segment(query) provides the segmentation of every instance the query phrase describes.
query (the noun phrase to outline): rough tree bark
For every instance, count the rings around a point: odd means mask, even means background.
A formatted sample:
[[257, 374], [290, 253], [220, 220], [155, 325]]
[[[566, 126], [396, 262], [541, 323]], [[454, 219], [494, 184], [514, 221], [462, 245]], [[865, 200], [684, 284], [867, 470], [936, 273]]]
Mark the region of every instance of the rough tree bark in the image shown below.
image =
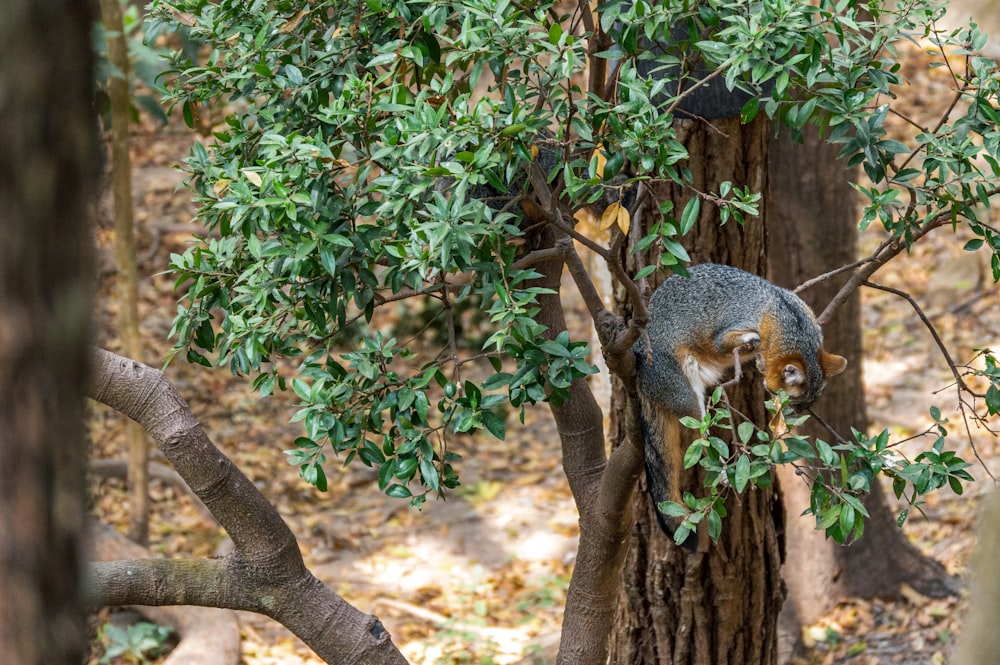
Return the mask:
[[223, 558], [175, 560], [136, 560], [94, 563], [90, 578], [96, 602], [103, 605], [193, 605], [252, 611], [267, 615], [285, 625], [328, 663], [358, 665], [402, 665], [406, 662], [377, 618], [360, 612], [314, 577], [304, 564], [297, 541], [276, 510], [226, 456], [213, 445], [181, 397], [161, 372], [100, 349], [95, 354], [88, 395], [141, 423], [166, 457], [227, 531], [236, 549]]
[[[642, 451], [634, 445], [621, 445], [608, 457], [605, 451], [603, 413], [586, 379], [579, 379], [570, 386], [568, 399], [561, 406], [550, 405], [560, 438], [564, 469], [580, 515], [580, 539], [574, 571], [568, 591], [557, 665], [602, 665], [607, 662], [607, 637], [612, 622], [629, 522], [629, 500], [641, 469]], [[546, 326], [546, 337], [553, 338], [567, 329], [560, 292], [564, 265], [582, 293], [602, 339], [609, 365], [615, 367], [620, 358], [631, 358], [630, 341], [613, 345], [614, 338], [626, 328], [623, 320], [607, 311], [568, 234], [569, 222], [544, 225], [532, 240], [532, 244], [544, 258], [532, 266], [541, 275], [536, 284], [552, 291], [540, 296], [536, 320]], [[562, 217], [541, 174], [532, 173], [533, 188], [541, 200], [535, 208], [553, 221]], [[610, 352], [609, 346], [618, 346], [619, 353]]]
[[80, 589], [84, 511], [83, 388], [89, 354], [90, 268], [86, 226], [87, 204], [96, 184], [97, 140], [91, 107], [93, 78], [90, 33], [93, 18], [89, 2], [9, 0], [0, 15], [0, 162], [0, 307], [0, 515], [0, 660], [17, 665], [75, 665], [83, 661], [86, 644], [83, 600]]
[[[783, 597], [780, 569], [782, 556], [779, 535], [781, 518], [773, 492], [753, 489], [742, 499], [729, 498], [720, 541], [709, 546], [702, 534], [697, 552], [689, 553], [677, 547], [658, 530], [649, 496], [643, 491], [635, 494], [629, 548], [611, 643], [611, 663], [695, 665], [766, 665], [777, 661], [777, 619]], [[694, 176], [694, 187], [704, 192], [716, 189], [723, 180], [761, 192], [766, 184], [767, 124], [759, 120], [742, 127], [737, 119], [715, 119], [707, 121], [680, 121], [678, 134], [690, 154], [689, 166]], [[694, 262], [724, 263], [763, 275], [766, 265], [766, 211], [762, 209], [761, 219], [751, 219], [742, 227], [733, 222], [720, 227], [715, 207], [705, 205], [687, 246]], [[733, 406], [761, 423], [766, 419], [762, 406], [765, 397], [758, 375], [750, 371], [742, 384], [728, 395]], [[682, 210], [691, 192], [673, 187], [657, 192], [656, 199], [670, 198], [677, 210]], [[621, 399], [613, 400], [613, 438], [620, 441], [625, 406]], [[692, 472], [686, 477], [684, 490], [703, 495], [702, 479]]]
[[[809, 489], [786, 468], [779, 471], [786, 516], [787, 561], [784, 572], [789, 594], [782, 616], [783, 627], [798, 637], [797, 626], [814, 621], [846, 594], [866, 597], [895, 595], [903, 581], [927, 595], [939, 596], [955, 592], [955, 583], [937, 562], [923, 557], [904, 537], [885, 501], [879, 484], [864, 502], [871, 515], [863, 540], [846, 548], [825, 539], [810, 518], [797, 518], [808, 505]], [[843, 163], [835, 159], [841, 147], [823, 142], [815, 129], [807, 128], [803, 144], [794, 144], [786, 131], [772, 142], [769, 164], [769, 245], [770, 273], [774, 282], [788, 288], [857, 260], [857, 208]], [[854, 292], [824, 329], [825, 347], [850, 359], [847, 370], [830, 382], [816, 409], [837, 432], [848, 434], [852, 426], [864, 432], [868, 424], [862, 381], [862, 347], [859, 291]], [[800, 296], [818, 312], [824, 308], [850, 276], [845, 274], [806, 290]], [[813, 421], [802, 428], [805, 434], [830, 440], [830, 433]]]

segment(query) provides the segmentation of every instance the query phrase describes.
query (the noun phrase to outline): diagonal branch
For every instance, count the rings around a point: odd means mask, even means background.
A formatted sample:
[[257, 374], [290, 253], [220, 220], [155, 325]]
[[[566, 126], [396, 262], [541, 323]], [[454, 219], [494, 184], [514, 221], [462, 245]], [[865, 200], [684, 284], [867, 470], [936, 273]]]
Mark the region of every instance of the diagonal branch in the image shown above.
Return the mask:
[[213, 445], [181, 396], [161, 372], [101, 349], [93, 352], [93, 371], [87, 387], [88, 396], [118, 410], [144, 427], [170, 462], [228, 532], [236, 548], [233, 553], [221, 559], [119, 561], [94, 564], [92, 571], [92, 596], [103, 604], [190, 604], [255, 611], [274, 618], [295, 633], [326, 662], [348, 665], [405, 665], [405, 661], [378, 620], [356, 609], [324, 585], [306, 568], [294, 536], [276, 510], [245, 475]]
[[[933, 338], [953, 375], [958, 393], [958, 402], [963, 418], [969, 443], [975, 456], [991, 479], [996, 480], [985, 462], [980, 455], [969, 427], [965, 401], [962, 396], [963, 392], [975, 397], [984, 397], [984, 395], [974, 392], [964, 380], [941, 337], [932, 323], [912, 296], [904, 291], [872, 282], [866, 280], [865, 286], [890, 293], [906, 300], [915, 311]], [[974, 413], [973, 418], [977, 418]]]
[[93, 355], [93, 371], [88, 387], [88, 396], [119, 411], [144, 427], [180, 475], [224, 527], [238, 549], [251, 559], [270, 558], [281, 552], [289, 552], [290, 562], [302, 567], [295, 537], [277, 512], [249, 479], [223, 454], [213, 445], [181, 396], [160, 371], [98, 348]]
[[[934, 230], [951, 222], [952, 210], [941, 210], [932, 217], [911, 236], [909, 242], [898, 236], [885, 240], [868, 258], [851, 265], [858, 268], [816, 319], [821, 326], [827, 323], [839, 307], [847, 301], [853, 291], [863, 284], [879, 269], [889, 261]], [[818, 280], [828, 279], [844, 270], [839, 269], [803, 284], [797, 291], [810, 286]], [[1000, 187], [995, 187], [983, 193], [987, 199], [1000, 194]], [[916, 205], [913, 197], [904, 218], [908, 217]]]

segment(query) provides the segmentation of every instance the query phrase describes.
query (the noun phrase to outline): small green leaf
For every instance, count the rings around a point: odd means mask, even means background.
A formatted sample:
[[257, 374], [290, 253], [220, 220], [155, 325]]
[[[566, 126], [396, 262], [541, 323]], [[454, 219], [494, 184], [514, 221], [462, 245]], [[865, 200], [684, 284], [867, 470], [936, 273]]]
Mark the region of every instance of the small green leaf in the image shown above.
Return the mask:
[[749, 458], [745, 455], [741, 455], [738, 459], [736, 465], [734, 483], [734, 487], [738, 493], [742, 493], [746, 487], [750, 476], [750, 463]]
[[389, 496], [393, 498], [408, 498], [412, 496], [412, 492], [405, 486], [398, 484], [390, 485], [385, 492]]
[[680, 220], [681, 224], [680, 233], [685, 236], [694, 226], [698, 219], [700, 211], [700, 197], [694, 196], [686, 204]]
[[753, 435], [756, 428], [755, 428], [754, 424], [748, 421], [744, 421], [738, 426], [737, 431], [739, 438], [742, 443], [747, 444]]
[[488, 431], [495, 437], [500, 440], [505, 440], [505, 418], [492, 411], [484, 410], [481, 416], [483, 424]]
[[657, 508], [665, 515], [669, 517], [686, 517], [688, 513], [687, 509], [682, 505], [675, 502], [664, 501], [657, 504]]
[[550, 26], [548, 35], [550, 43], [554, 45], [558, 45], [559, 40], [563, 33], [560, 23], [554, 22]]
[[182, 106], [182, 114], [183, 120], [186, 126], [193, 129], [195, 125], [194, 118], [195, 112], [194, 107], [194, 103], [190, 101], [185, 101]]
[[505, 137], [509, 137], [514, 136], [522, 132], [526, 129], [526, 125], [522, 124], [514, 124], [505, 128], [500, 132], [501, 136]]
[[708, 513], [707, 520], [708, 532], [709, 536], [713, 542], [717, 542], [721, 534], [722, 522], [721, 517], [713, 507], [713, 510]]
[[842, 506], [841, 504], [837, 504], [822, 512], [816, 527], [817, 530], [825, 530], [837, 523], [841, 512]]
[[705, 448], [705, 444], [701, 439], [691, 444], [685, 453], [683, 462], [685, 470], [691, 468], [698, 464], [701, 458]]

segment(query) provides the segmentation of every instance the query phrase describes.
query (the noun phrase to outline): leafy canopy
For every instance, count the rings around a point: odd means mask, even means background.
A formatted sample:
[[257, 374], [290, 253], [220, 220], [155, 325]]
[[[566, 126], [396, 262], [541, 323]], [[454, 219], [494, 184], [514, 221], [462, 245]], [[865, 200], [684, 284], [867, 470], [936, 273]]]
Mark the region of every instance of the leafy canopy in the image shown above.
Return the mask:
[[[506, 433], [502, 407], [565, 400], [570, 382], [593, 371], [583, 342], [547, 334], [534, 319], [543, 290], [530, 266], [539, 222], [523, 218], [517, 199], [538, 192], [526, 170], [537, 164], [566, 211], [618, 203], [636, 183], [663, 180], [693, 189], [684, 148], [675, 135], [675, 116], [686, 97], [701, 87], [722, 85], [747, 94], [741, 117], [747, 123], [761, 112], [798, 132], [809, 122], [825, 128], [848, 164], [861, 164], [870, 182], [857, 188], [870, 199], [862, 225], [876, 221], [907, 242], [942, 213], [972, 229], [980, 244], [1000, 252], [1000, 237], [977, 217], [977, 205], [988, 206], [1000, 174], [994, 64], [975, 53], [985, 40], [976, 28], [951, 36], [930, 32], [941, 10], [928, 2], [799, 1], [604, 2], [593, 15], [587, 4], [500, 0], [370, 0], [348, 3], [332, 0], [153, 0], [151, 35], [178, 29], [205, 45], [200, 58], [174, 54], [164, 95], [191, 126], [202, 112], [225, 115], [208, 145], [196, 144], [187, 164], [201, 222], [214, 234], [171, 261], [184, 294], [172, 332], [188, 359], [250, 375], [263, 396], [290, 386], [303, 402], [296, 416], [306, 430], [289, 455], [307, 480], [324, 489], [327, 452], [379, 467], [379, 484], [387, 493], [416, 500], [458, 484], [447, 443], [450, 432]], [[888, 139], [883, 126], [900, 76], [892, 45], [902, 39], [931, 35], [969, 65], [956, 79], [958, 118], [922, 132], [912, 147]], [[666, 204], [648, 235], [634, 239], [636, 251], [658, 247], [660, 266], [680, 272], [688, 257], [680, 241], [705, 201], [719, 207], [722, 223], [753, 215], [758, 194], [723, 183], [718, 192], [699, 192], [677, 218]], [[446, 333], [441, 353], [426, 359], [379, 314], [415, 298], [433, 302]], [[471, 303], [489, 320], [489, 333], [478, 352], [461, 352], [455, 311]], [[768, 466], [794, 455], [787, 443], [784, 452], [761, 449], [754, 462], [729, 460], [730, 486], [765, 477]], [[339, 351], [360, 326], [371, 326], [353, 351]], [[608, 82], [585, 83], [592, 69], [610, 72]], [[608, 217], [625, 224], [625, 205]], [[851, 529], [841, 507], [833, 519]], [[817, 456], [835, 462], [822, 446]]]

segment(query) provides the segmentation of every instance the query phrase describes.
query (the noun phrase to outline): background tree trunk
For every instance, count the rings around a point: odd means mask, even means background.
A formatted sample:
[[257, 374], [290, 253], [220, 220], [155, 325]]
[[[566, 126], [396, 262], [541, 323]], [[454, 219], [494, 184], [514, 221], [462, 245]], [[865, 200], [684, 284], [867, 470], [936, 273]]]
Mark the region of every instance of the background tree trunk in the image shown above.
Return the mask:
[[[118, 333], [123, 355], [141, 362], [143, 357], [138, 311], [138, 278], [132, 202], [131, 165], [129, 146], [130, 130], [129, 60], [120, 0], [101, 0], [101, 17], [107, 33], [108, 59], [120, 72], [120, 76], [110, 75], [108, 85], [108, 92], [111, 115], [111, 183], [114, 205], [115, 251], [117, 269]], [[130, 420], [124, 425], [128, 452], [128, 467], [127, 482], [129, 502], [129, 520], [128, 535], [135, 542], [143, 546], [148, 545], [149, 501], [149, 441], [142, 427]]]
[[[789, 595], [782, 613], [782, 627], [797, 641], [800, 625], [815, 621], [845, 595], [872, 596], [895, 595], [904, 581], [927, 595], [941, 596], [953, 590], [952, 582], [938, 562], [925, 558], [907, 541], [886, 504], [878, 483], [864, 502], [871, 515], [862, 540], [846, 548], [825, 539], [823, 533], [815, 530], [812, 518], [798, 518], [809, 502], [809, 488], [787, 468], [778, 470], [786, 519], [787, 558], [784, 573]], [[790, 288], [857, 259], [857, 206], [843, 162], [836, 160], [840, 147], [824, 142], [813, 128], [806, 128], [804, 144], [794, 144], [786, 130], [770, 145], [768, 201], [770, 276], [776, 284]], [[862, 380], [862, 343], [859, 293], [855, 291], [824, 329], [825, 348], [849, 358], [845, 372], [831, 380], [817, 407], [824, 419], [842, 435], [848, 435], [852, 426], [864, 432], [868, 425]], [[849, 276], [845, 274], [816, 286], [800, 294], [817, 312], [827, 305]], [[808, 422], [802, 432], [829, 441], [832, 436], [816, 422]]]
[[[752, 489], [741, 499], [729, 498], [720, 541], [710, 547], [701, 535], [698, 553], [689, 553], [675, 546], [657, 527], [651, 502], [642, 481], [633, 506], [634, 519], [611, 647], [610, 663], [664, 665], [766, 665], [777, 661], [777, 620], [783, 597], [780, 569], [782, 556], [779, 534], [781, 514], [773, 492]], [[695, 187], [701, 191], [716, 189], [723, 180], [761, 192], [765, 187], [769, 125], [761, 119], [742, 127], [737, 118], [679, 122], [679, 138], [688, 148]], [[694, 263], [721, 262], [763, 275], [766, 267], [766, 214], [741, 226], [732, 221], [720, 227], [716, 208], [705, 205], [695, 229], [686, 241]], [[759, 377], [750, 371], [743, 384], [729, 394], [732, 406], [764, 423], [763, 405], [765, 397]], [[692, 194], [681, 188], [669, 187], [655, 193], [656, 200], [671, 199], [679, 212]], [[613, 392], [613, 440], [621, 440], [624, 407], [620, 390]], [[701, 474], [688, 473], [683, 490], [702, 496], [706, 493]]]
[[81, 579], [84, 490], [83, 393], [90, 342], [88, 328], [91, 300], [85, 219], [99, 161], [92, 103], [91, 5], [85, 2], [9, 0], [0, 15], [0, 155], [0, 292], [0, 494], [0, 659], [14, 665], [83, 663], [86, 644]]

